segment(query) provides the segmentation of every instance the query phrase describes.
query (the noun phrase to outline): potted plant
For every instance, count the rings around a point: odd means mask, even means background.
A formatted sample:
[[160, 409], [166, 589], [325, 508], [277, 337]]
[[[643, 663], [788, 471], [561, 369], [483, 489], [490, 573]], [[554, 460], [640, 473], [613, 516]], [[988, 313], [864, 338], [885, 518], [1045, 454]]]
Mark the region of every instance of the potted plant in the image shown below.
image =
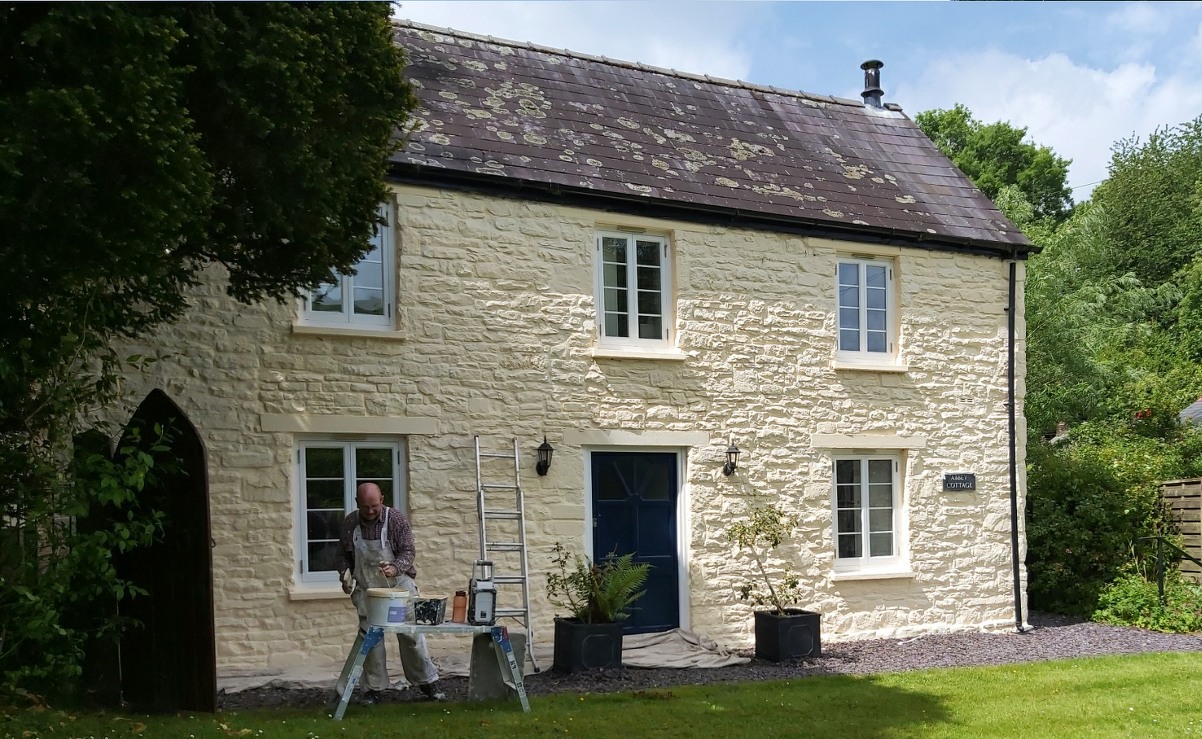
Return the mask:
[[821, 652], [820, 613], [791, 606], [800, 600], [800, 575], [788, 568], [773, 578], [765, 565], [765, 558], [794, 532], [796, 520], [777, 505], [759, 501], [750, 509], [746, 518], [731, 524], [727, 531], [727, 538], [743, 553], [749, 553], [754, 563], [754, 569], [749, 570], [748, 579], [739, 589], [740, 599], [763, 608], [754, 611], [755, 657], [772, 661], [819, 656]]
[[650, 565], [633, 563], [633, 553], [616, 557], [614, 553], [598, 564], [577, 553], [570, 553], [557, 542], [554, 549], [553, 568], [547, 579], [548, 598], [554, 605], [567, 609], [569, 616], [555, 618], [553, 670], [564, 672], [621, 666], [623, 622], [636, 600], [643, 595]]

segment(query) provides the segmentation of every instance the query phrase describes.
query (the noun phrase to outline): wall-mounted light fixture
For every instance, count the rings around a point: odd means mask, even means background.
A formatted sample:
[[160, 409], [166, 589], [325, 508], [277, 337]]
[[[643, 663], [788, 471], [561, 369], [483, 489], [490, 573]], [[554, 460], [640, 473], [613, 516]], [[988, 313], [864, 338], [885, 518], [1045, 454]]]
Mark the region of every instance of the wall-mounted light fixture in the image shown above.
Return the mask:
[[549, 470], [554, 450], [547, 440], [544, 434], [544, 440], [537, 449], [538, 459], [536, 466], [536, 471], [539, 476], [545, 476]]
[[729, 476], [737, 469], [738, 458], [741, 452], [734, 443], [732, 439], [730, 445], [726, 451], [726, 461], [722, 469], [724, 475]]

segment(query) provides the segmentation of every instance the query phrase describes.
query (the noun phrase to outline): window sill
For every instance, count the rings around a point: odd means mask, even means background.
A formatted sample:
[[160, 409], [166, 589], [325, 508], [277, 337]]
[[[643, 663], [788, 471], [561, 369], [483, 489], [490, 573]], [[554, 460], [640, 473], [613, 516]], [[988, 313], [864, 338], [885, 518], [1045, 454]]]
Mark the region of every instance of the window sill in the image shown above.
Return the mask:
[[912, 570], [901, 570], [875, 571], [870, 570], [833, 572], [831, 576], [832, 582], [866, 580], [891, 580], [912, 579], [917, 576]]
[[342, 591], [341, 585], [294, 584], [289, 587], [289, 601], [296, 601], [349, 599], [349, 596]]
[[404, 340], [404, 336], [397, 330], [386, 328], [370, 328], [334, 325], [306, 324], [293, 324], [291, 328], [293, 334], [302, 335], [330, 336], [339, 337], [362, 337], [398, 341]]
[[863, 371], [889, 373], [905, 373], [909, 371], [908, 364], [883, 364], [850, 362], [845, 360], [835, 360], [832, 365], [833, 369], [841, 371]]
[[592, 351], [593, 358], [622, 359], [634, 359], [672, 361], [684, 361], [688, 359], [688, 355], [679, 349], [648, 350], [644, 349], [609, 347], [595, 347]]

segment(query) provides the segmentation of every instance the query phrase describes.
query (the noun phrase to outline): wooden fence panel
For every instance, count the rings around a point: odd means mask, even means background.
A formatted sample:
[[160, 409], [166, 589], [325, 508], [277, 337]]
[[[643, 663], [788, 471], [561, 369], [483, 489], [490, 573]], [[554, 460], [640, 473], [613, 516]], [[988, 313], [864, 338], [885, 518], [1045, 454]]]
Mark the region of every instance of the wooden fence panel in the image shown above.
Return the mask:
[[[1183, 540], [1184, 549], [1195, 558], [1202, 560], [1202, 478], [1163, 482], [1160, 486], [1160, 495], [1163, 502], [1168, 508]], [[1202, 583], [1202, 568], [1190, 561], [1182, 560], [1181, 571], [1188, 577], [1196, 582]]]

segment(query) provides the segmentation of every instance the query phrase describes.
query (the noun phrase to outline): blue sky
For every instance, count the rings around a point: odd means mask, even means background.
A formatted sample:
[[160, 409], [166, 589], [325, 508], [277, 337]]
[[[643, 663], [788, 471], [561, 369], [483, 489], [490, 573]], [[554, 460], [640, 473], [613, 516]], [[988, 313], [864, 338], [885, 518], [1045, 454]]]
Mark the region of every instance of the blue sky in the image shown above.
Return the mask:
[[739, 1], [675, 2], [644, 0], [487, 2], [410, 0], [402, 3], [396, 15], [422, 23], [687, 71], [857, 99], [864, 83], [860, 63], [871, 58], [883, 60], [882, 81], [886, 102], [898, 103], [912, 117], [920, 111], [963, 103], [983, 122], [1004, 121], [1027, 128], [1030, 139], [1073, 161], [1069, 177], [1077, 201], [1088, 197], [1094, 183], [1105, 178], [1113, 142], [1194, 119], [1202, 110], [1202, 3], [952, 2], [779, 2]]

